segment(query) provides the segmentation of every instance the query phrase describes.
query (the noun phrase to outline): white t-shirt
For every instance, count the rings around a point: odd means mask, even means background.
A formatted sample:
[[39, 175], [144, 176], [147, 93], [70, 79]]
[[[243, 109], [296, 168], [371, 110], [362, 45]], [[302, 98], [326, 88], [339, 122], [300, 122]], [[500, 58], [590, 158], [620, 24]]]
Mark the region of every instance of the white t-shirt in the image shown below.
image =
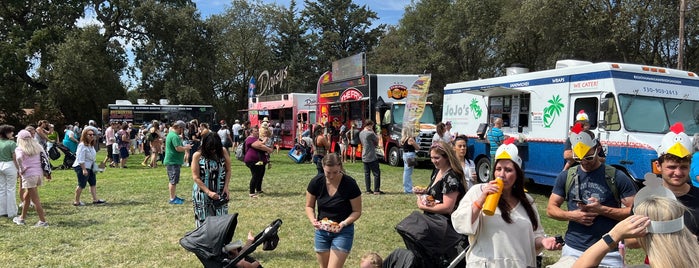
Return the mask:
[[223, 145], [224, 144], [227, 142], [228, 137], [230, 134], [229, 130], [224, 128], [221, 128], [217, 133], [219, 136]]
[[234, 135], [240, 135], [240, 131], [242, 128], [243, 127], [239, 124], [237, 123], [231, 126], [233, 134]]

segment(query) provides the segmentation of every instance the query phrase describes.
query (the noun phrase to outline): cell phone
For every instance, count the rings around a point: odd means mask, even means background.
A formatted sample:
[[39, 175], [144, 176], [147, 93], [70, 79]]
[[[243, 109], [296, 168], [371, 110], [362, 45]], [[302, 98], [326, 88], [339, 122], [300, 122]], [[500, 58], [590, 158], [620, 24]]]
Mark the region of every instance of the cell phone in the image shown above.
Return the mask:
[[571, 201], [577, 204], [580, 203], [584, 204], [588, 204], [588, 201], [586, 200], [576, 199], [575, 199], [571, 200]]
[[562, 236], [560, 235], [556, 235], [555, 238], [556, 243], [559, 244], [565, 244], [565, 242]]

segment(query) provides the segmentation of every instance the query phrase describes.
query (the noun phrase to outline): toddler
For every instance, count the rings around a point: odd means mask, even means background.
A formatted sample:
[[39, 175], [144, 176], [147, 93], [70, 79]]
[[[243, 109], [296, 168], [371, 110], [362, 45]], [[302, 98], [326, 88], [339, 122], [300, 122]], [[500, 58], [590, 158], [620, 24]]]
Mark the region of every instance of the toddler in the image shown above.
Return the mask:
[[[260, 129], [260, 141], [266, 146], [272, 149], [274, 145], [271, 136], [271, 132], [267, 126], [263, 124], [263, 125]], [[270, 155], [268, 153], [264, 152], [260, 152], [259, 159], [261, 160], [257, 162], [256, 165], [264, 165], [264, 161], [262, 160], [267, 160], [268, 162], [268, 169], [271, 169]]]
[[382, 267], [383, 262], [381, 257], [376, 253], [368, 253], [364, 255], [361, 257], [360, 268], [378, 268]]
[[120, 158], [119, 151], [120, 153], [119, 145], [116, 141], [115, 139], [110, 139], [113, 141], [112, 148], [112, 161], [114, 164], [114, 166], [112, 167], [119, 168]]

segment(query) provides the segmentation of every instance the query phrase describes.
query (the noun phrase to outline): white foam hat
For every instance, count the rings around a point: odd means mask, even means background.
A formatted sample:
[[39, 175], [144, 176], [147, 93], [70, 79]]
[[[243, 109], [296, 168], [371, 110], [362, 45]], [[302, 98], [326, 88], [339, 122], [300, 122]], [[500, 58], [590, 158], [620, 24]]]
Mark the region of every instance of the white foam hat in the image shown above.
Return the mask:
[[576, 116], [576, 121], [589, 121], [589, 117], [585, 112], [584, 110], [580, 110]]
[[522, 165], [522, 160], [518, 154], [518, 149], [514, 142], [515, 141], [514, 137], [510, 137], [504, 141], [502, 145], [499, 146], [496, 152], [495, 157], [496, 160], [502, 159], [506, 159], [511, 160], [517, 164], [521, 169]]
[[583, 130], [582, 124], [576, 123], [573, 127], [569, 136], [571, 144], [571, 148], [577, 158], [581, 159], [584, 158], [589, 151], [591, 149], [596, 146], [596, 142], [591, 135]]
[[[638, 214], [636, 211], [636, 207], [647, 199], [653, 197], [661, 197], [673, 200], [677, 200], [674, 194], [668, 189], [662, 186], [661, 179], [656, 175], [652, 173], [647, 173], [644, 177], [644, 187], [640, 190], [637, 193], [634, 197], [634, 214]], [[647, 229], [649, 233], [658, 233], [662, 234], [667, 233], [673, 233], [682, 230], [684, 227], [684, 216], [681, 216], [675, 219], [666, 221], [651, 221], [651, 222]]]
[[661, 144], [657, 150], [658, 156], [660, 156], [667, 153], [683, 158], [691, 154], [692, 152], [692, 142], [690, 138], [684, 131], [684, 127], [682, 123], [678, 122], [670, 127], [670, 132], [664, 135], [661, 141]]

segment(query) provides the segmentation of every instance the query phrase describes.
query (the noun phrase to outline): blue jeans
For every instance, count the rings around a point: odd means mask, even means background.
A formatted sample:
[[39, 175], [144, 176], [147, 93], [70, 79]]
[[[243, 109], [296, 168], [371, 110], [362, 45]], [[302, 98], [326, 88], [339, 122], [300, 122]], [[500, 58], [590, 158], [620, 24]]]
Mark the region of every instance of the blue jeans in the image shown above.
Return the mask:
[[339, 233], [333, 233], [319, 229], [315, 230], [314, 243], [314, 248], [316, 252], [326, 252], [332, 249], [333, 250], [340, 251], [346, 253], [350, 253], [353, 244], [354, 230], [354, 224], [350, 224], [350, 225], [343, 227]]
[[412, 176], [414, 169], [414, 167], [409, 166], [408, 163], [408, 159], [411, 158], [415, 158], [416, 156], [415, 152], [403, 152], [403, 161], [404, 165], [403, 178], [403, 184], [404, 192], [407, 193], [412, 193], [412, 186], [413, 188], [412, 180]]
[[96, 185], [96, 178], [95, 174], [90, 168], [86, 169], [88, 174], [87, 175], [87, 176], [83, 175], [81, 166], [77, 166], [73, 168], [76, 173], [78, 181], [78, 186], [79, 188], [84, 189], [87, 185], [88, 183], [91, 187]]

